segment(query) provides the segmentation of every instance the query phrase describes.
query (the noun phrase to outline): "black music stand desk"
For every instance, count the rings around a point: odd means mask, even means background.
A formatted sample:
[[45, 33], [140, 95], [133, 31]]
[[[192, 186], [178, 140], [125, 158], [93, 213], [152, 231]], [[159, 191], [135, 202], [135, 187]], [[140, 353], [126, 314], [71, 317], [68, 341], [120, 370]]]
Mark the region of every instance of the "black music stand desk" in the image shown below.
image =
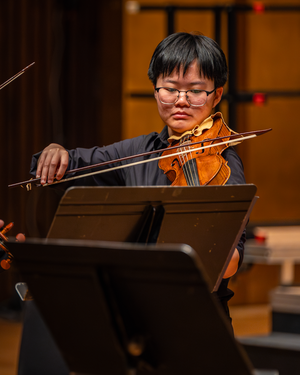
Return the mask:
[[27, 284], [37, 306], [61, 352], [72, 374], [101, 375], [142, 374], [165, 375], [217, 375], [248, 375], [252, 374], [251, 365], [240, 346], [234, 338], [229, 324], [210, 290], [206, 273], [196, 252], [189, 245], [151, 245], [75, 240], [32, 240], [21, 243], [10, 243], [10, 248], [22, 277]]
[[249, 218], [250, 213], [256, 200], [255, 194], [257, 189], [254, 184], [240, 185], [185, 187], [156, 186], [148, 187], [78, 187], [68, 189], [62, 197], [47, 238], [80, 239], [137, 243], [159, 243], [164, 244], [173, 243], [188, 244], [197, 252], [208, 276], [211, 290], [217, 290], [233, 253], [238, 243]]

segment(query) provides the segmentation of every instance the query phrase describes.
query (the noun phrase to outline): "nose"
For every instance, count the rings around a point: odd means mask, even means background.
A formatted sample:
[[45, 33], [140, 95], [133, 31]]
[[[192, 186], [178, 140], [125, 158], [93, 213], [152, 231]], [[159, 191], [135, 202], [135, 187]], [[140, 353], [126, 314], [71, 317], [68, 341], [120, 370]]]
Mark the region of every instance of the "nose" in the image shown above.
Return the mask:
[[175, 104], [177, 105], [190, 106], [189, 102], [187, 100], [187, 93], [184, 91], [179, 91], [178, 99], [177, 100]]

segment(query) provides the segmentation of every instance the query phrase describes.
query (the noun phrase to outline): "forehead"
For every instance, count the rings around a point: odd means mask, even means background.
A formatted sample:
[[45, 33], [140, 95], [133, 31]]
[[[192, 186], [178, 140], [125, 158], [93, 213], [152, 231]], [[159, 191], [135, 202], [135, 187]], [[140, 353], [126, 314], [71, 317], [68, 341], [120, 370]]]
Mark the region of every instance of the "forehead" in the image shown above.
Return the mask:
[[179, 71], [178, 69], [174, 69], [169, 75], [165, 75], [161, 74], [158, 78], [158, 81], [163, 82], [182, 82], [189, 83], [202, 84], [206, 84], [213, 81], [209, 79], [202, 74], [199, 66], [195, 60], [194, 62], [190, 64], [185, 72], [183, 66], [180, 66]]

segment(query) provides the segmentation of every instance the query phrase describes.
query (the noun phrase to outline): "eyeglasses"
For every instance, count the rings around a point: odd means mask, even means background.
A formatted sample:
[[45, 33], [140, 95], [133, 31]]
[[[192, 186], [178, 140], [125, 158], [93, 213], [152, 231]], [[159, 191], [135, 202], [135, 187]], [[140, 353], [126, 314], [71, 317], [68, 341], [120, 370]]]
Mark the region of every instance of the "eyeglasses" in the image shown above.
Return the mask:
[[201, 107], [205, 105], [207, 101], [208, 96], [213, 93], [216, 89], [211, 90], [213, 91], [200, 90], [196, 89], [192, 90], [179, 90], [174, 88], [164, 87], [159, 87], [154, 89], [157, 91], [159, 100], [163, 104], [171, 105], [175, 104], [178, 100], [181, 92], [184, 92], [186, 95], [186, 99], [191, 106]]

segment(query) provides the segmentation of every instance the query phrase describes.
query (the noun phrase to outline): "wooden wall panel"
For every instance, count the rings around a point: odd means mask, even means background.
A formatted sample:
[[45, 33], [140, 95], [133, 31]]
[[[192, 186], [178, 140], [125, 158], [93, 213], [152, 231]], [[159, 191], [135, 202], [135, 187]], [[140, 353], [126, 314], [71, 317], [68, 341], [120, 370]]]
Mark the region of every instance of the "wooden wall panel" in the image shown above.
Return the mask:
[[247, 52], [247, 59], [244, 65], [244, 69], [248, 90], [268, 89], [277, 90], [299, 90], [300, 78], [299, 62], [300, 56], [299, 44], [300, 28], [300, 12], [270, 12], [262, 15], [248, 14], [244, 16], [245, 27], [248, 31], [245, 40], [245, 45]]
[[[297, 144], [299, 129], [297, 111], [300, 97], [269, 97], [263, 106], [257, 106], [250, 102], [237, 104], [237, 131], [245, 131], [272, 127], [273, 131], [260, 138], [248, 141], [237, 148], [244, 162], [247, 182], [256, 184], [260, 198], [251, 216], [252, 224], [300, 223], [300, 202], [298, 190], [300, 176], [296, 172], [299, 168], [300, 149]], [[237, 56], [237, 86], [240, 91], [300, 91], [300, 12], [266, 12], [262, 14], [251, 12], [237, 12], [236, 46]], [[147, 71], [150, 58], [157, 43], [166, 36], [166, 19], [163, 12], [142, 12], [134, 14], [124, 13], [124, 71], [123, 84], [125, 97], [123, 115], [123, 137], [140, 135], [141, 132], [160, 131], [163, 125], [158, 117], [151, 112], [155, 108], [155, 104], [147, 104], [147, 99], [130, 98], [130, 92], [137, 91], [151, 92], [151, 85], [147, 79]], [[214, 25], [211, 12], [195, 12], [178, 12], [175, 17], [176, 31], [199, 31], [213, 38]], [[226, 55], [228, 47], [226, 15], [222, 14], [221, 45]], [[262, 3], [268, 5], [300, 5], [300, 0], [293, 0], [288, 3], [278, 0], [267, 0]], [[228, 122], [228, 106], [224, 100], [221, 109]], [[207, 5], [206, 1], [195, 0], [188, 3], [198, 5]], [[186, 5], [183, 1], [175, 0], [168, 5]], [[151, 1], [151, 5], [165, 5], [162, 0]], [[232, 4], [253, 4], [249, 1], [236, 1]], [[135, 52], [142, 57], [136, 65]], [[139, 4], [150, 4], [145, 0], [141, 0]], [[217, 1], [209, 4], [220, 4], [223, 2]], [[153, 21], [144, 22], [147, 17]], [[150, 23], [156, 26], [151, 28]]]
[[[244, 91], [265, 92], [271, 92], [264, 106], [256, 106], [250, 103], [238, 105], [239, 123], [245, 131], [272, 127], [272, 131], [259, 139], [248, 142], [239, 149], [244, 162], [247, 181], [257, 185], [260, 198], [255, 207], [251, 217], [252, 222], [265, 224], [300, 223], [300, 200], [298, 192], [300, 177], [295, 171], [299, 168], [300, 149], [297, 144], [299, 133], [299, 126], [296, 112], [300, 102], [300, 96], [271, 96], [275, 92], [300, 91], [300, 72], [299, 68], [300, 58], [300, 12], [270, 12], [258, 15], [251, 13], [242, 15], [244, 26], [244, 53], [242, 69], [243, 78], [239, 83], [239, 89]], [[299, 5], [299, 0], [293, 3]], [[277, 1], [273, 3], [285, 4]]]
[[147, 134], [153, 131], [159, 131], [162, 127], [162, 123], [157, 113], [155, 98], [132, 98], [130, 93], [141, 92], [152, 92], [153, 88], [147, 74], [149, 63], [153, 52], [156, 46], [164, 37], [165, 26], [164, 28], [165, 19], [162, 12], [152, 11], [154, 12], [147, 12], [136, 15], [129, 15], [124, 12], [124, 25], [123, 40], [124, 46], [123, 63], [123, 90], [124, 94], [123, 99], [123, 112], [122, 135], [122, 139], [131, 138], [143, 134]]
[[129, 92], [140, 90], [145, 90], [152, 87], [147, 75], [148, 66], [153, 52], [158, 43], [165, 37], [165, 18], [163, 13], [159, 11], [152, 11], [129, 15], [125, 14], [123, 39], [124, 43], [124, 55], [123, 59], [124, 63], [124, 72], [123, 79], [124, 89]]
[[[127, 99], [125, 106], [127, 115], [126, 118], [128, 126], [124, 129], [124, 138], [132, 138], [138, 135], [143, 134], [147, 134], [153, 131], [160, 132], [164, 125], [157, 111], [156, 102], [154, 99], [135, 98], [133, 99]], [[138, 123], [136, 119], [140, 119]], [[144, 115], [147, 114], [147, 117]]]
[[273, 128], [272, 132], [252, 141], [250, 141], [240, 149], [244, 162], [246, 174], [246, 178], [248, 182], [254, 182], [258, 187], [258, 195], [260, 198], [257, 203], [251, 216], [251, 220], [264, 223], [277, 223], [281, 224], [288, 223], [299, 222], [300, 208], [300, 198], [299, 193], [300, 177], [297, 171], [299, 167], [300, 151], [297, 140], [300, 134], [299, 126], [296, 116], [296, 109], [300, 104], [300, 99], [282, 98], [270, 98], [265, 106], [261, 107], [257, 107], [250, 105], [244, 109], [245, 123], [246, 128], [250, 130], [254, 129]]
[[209, 37], [214, 38], [214, 17], [213, 12], [209, 11], [198, 12], [192, 11], [186, 11], [182, 12], [176, 12], [175, 23], [177, 29], [184, 32], [200, 32]]
[[[126, 10], [127, 1], [124, 0], [123, 51], [124, 49], [123, 82], [123, 90], [124, 94], [123, 107], [123, 123], [122, 138], [127, 138], [149, 133], [153, 131], [160, 132], [163, 126], [162, 122], [157, 114], [156, 105], [154, 98], [141, 98], [131, 97], [131, 94], [140, 92], [152, 94], [153, 88], [151, 83], [148, 78], [147, 73], [150, 60], [155, 48], [161, 40], [167, 36], [167, 17], [165, 12], [160, 10], [143, 11], [136, 13], [131, 13]], [[206, 35], [213, 37], [213, 32], [214, 28], [212, 11], [201, 12], [177, 12], [175, 18], [176, 30], [190, 32], [195, 31], [199, 31]], [[146, 0], [137, 2], [141, 5], [165, 5], [165, 2], [158, 0], [151, 1], [150, 3]], [[191, 0], [188, 5], [207, 5], [207, 2], [202, 0]], [[185, 3], [179, 0], [174, 0], [171, 5], [185, 5]], [[215, 4], [221, 4], [223, 1], [216, 1]]]

